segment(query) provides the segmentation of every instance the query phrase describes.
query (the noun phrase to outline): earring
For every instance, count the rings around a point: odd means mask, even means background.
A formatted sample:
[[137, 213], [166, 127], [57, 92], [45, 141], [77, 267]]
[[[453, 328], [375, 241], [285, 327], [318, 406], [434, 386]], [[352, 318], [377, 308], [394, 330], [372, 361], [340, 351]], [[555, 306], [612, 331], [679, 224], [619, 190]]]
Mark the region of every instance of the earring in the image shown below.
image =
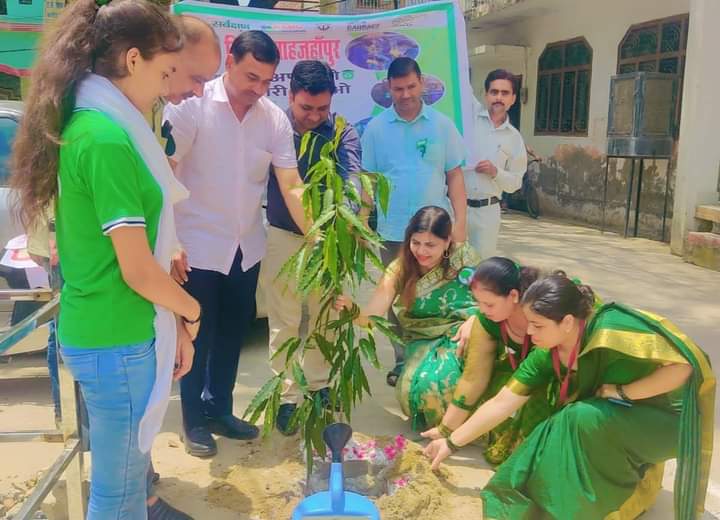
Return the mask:
[[443, 258], [447, 259], [450, 256], [449, 249], [446, 249], [443, 253]]

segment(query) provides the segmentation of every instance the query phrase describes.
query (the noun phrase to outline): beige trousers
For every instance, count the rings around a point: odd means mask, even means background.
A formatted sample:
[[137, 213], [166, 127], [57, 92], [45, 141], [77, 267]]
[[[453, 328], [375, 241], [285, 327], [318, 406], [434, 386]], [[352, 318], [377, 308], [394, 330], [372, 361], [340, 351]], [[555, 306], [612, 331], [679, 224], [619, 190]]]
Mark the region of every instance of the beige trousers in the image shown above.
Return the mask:
[[[304, 300], [300, 298], [296, 291], [295, 281], [284, 276], [280, 278], [276, 277], [284, 264], [304, 244], [304, 237], [275, 227], [270, 226], [268, 230], [267, 252], [261, 263], [260, 282], [264, 290], [269, 326], [269, 358], [291, 337], [306, 337], [309, 331], [313, 330], [320, 308], [319, 297], [311, 297]], [[297, 353], [307, 381], [309, 390], [314, 391], [327, 386], [330, 367], [319, 349], [314, 348]], [[298, 403], [303, 396], [298, 384], [290, 377], [285, 379], [281, 403]], [[283, 353], [270, 361], [271, 368], [276, 375], [285, 369], [286, 358]]]

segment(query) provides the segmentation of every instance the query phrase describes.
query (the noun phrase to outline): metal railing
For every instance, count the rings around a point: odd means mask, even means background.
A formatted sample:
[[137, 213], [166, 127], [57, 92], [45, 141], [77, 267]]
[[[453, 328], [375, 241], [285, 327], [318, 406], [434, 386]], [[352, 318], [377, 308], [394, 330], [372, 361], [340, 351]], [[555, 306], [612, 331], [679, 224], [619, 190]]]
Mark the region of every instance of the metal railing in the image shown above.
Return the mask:
[[[64, 443], [63, 452], [44, 473], [33, 490], [13, 516], [13, 520], [30, 520], [63, 475], [65, 476], [67, 497], [68, 517], [73, 520], [85, 518], [86, 503], [83, 488], [83, 442], [78, 403], [79, 389], [69, 372], [59, 358], [60, 393], [62, 416], [59, 430], [0, 431], [0, 442], [45, 442]], [[0, 354], [12, 354], [13, 347], [39, 327], [57, 316], [59, 305], [59, 297], [52, 290], [0, 290], [0, 300], [23, 301], [47, 301], [44, 305], [29, 316], [0, 334]]]

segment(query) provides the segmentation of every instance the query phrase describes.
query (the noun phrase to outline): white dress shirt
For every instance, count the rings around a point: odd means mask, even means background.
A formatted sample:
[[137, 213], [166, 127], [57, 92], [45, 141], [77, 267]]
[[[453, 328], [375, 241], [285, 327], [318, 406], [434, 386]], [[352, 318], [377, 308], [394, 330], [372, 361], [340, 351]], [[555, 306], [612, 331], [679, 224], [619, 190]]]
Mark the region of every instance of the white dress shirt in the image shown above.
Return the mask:
[[170, 122], [177, 151], [170, 158], [178, 163], [176, 173], [179, 179], [190, 191], [190, 197], [176, 206], [175, 213], [178, 237], [192, 267], [229, 274], [238, 246], [243, 251], [242, 268], [247, 271], [265, 255], [266, 239], [261, 206], [268, 180], [270, 163], [279, 168], [294, 168], [297, 164], [291, 124], [283, 111], [265, 96], [257, 101], [240, 122], [231, 108], [222, 76], [205, 84], [203, 96], [191, 98], [178, 105], [167, 104], [163, 118]]
[[[511, 193], [519, 189], [522, 183], [522, 178], [527, 168], [527, 155], [523, 139], [519, 131], [511, 125], [508, 117], [500, 126], [496, 128], [487, 111], [478, 101], [474, 100], [473, 107], [475, 130], [475, 149], [469, 151], [466, 166], [463, 170], [466, 190], [468, 199], [484, 199], [494, 196], [500, 198], [503, 192]], [[477, 173], [474, 169], [478, 162], [484, 160], [490, 160], [497, 169], [497, 176], [493, 178], [486, 174]]]

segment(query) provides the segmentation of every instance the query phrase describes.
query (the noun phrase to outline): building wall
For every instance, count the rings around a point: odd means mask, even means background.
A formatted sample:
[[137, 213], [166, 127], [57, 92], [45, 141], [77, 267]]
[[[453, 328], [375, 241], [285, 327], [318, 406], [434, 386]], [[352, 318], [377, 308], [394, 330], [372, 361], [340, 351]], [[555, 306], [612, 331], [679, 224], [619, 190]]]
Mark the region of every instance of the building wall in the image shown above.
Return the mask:
[[[524, 84], [528, 89], [527, 103], [522, 106], [521, 131], [527, 143], [543, 157], [540, 178], [541, 207], [544, 212], [595, 225], [601, 222], [610, 77], [616, 73], [618, 45], [631, 25], [689, 12], [689, 0], [605, 0], [601, 2], [586, 0], [528, 0], [525, 4], [507, 10], [493, 28], [492, 16], [482, 23], [484, 29], [471, 29], [475, 21], [468, 21], [468, 45], [470, 52], [482, 45], [519, 45], [527, 47], [525, 56], [510, 48], [499, 47], [501, 54], [486, 58], [481, 55], [471, 58], [473, 84], [477, 96], [483, 95], [480, 88], [485, 73], [503, 62], [504, 52], [508, 69], [524, 75]], [[592, 73], [587, 137], [535, 136], [534, 129], [538, 58], [547, 44], [583, 36], [593, 49]], [[664, 200], [663, 195], [667, 170], [666, 161], [646, 161], [643, 182], [640, 228], [640, 235], [659, 239]], [[612, 229], [621, 229], [624, 219], [625, 197], [631, 162], [611, 160], [609, 178], [607, 219]], [[672, 189], [674, 185], [674, 168], [671, 166], [669, 183], [671, 190], [667, 213], [672, 213]], [[664, 238], [669, 239], [670, 221]]]
[[25, 24], [37, 24], [42, 23], [44, 14], [44, 0], [27, 0], [28, 3], [22, 3], [18, 0], [7, 0], [7, 15], [0, 15], [0, 21], [10, 20]]

